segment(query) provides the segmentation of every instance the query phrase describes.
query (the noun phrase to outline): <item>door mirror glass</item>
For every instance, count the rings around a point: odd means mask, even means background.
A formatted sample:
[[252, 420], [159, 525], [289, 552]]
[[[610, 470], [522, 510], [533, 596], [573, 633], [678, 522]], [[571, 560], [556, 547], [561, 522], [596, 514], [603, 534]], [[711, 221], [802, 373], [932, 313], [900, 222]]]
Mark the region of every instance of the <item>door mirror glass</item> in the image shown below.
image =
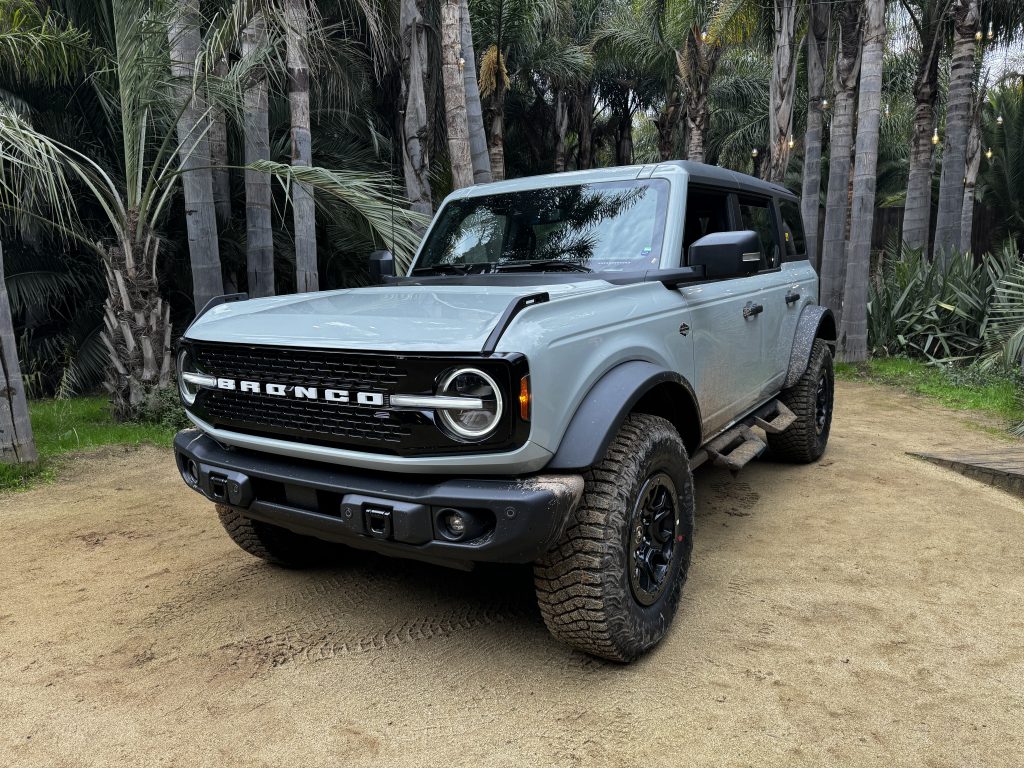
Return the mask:
[[760, 269], [762, 255], [761, 244], [758, 234], [752, 230], [709, 233], [691, 245], [688, 252], [688, 266], [703, 266], [705, 270], [705, 277], [709, 279], [739, 277], [755, 273]]
[[383, 284], [388, 277], [394, 277], [396, 273], [395, 259], [392, 253], [387, 250], [379, 250], [371, 253], [369, 263], [369, 271], [371, 283], [375, 285]]

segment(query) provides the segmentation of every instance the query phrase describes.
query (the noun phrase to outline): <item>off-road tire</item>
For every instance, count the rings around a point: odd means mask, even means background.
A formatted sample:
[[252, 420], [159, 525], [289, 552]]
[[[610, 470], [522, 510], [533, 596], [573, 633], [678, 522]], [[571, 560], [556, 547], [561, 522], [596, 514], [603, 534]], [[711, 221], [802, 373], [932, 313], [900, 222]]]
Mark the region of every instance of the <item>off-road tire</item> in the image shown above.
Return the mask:
[[[780, 399], [798, 418], [784, 433], [768, 434], [768, 442], [773, 458], [794, 463], [810, 463], [819, 459], [825, 451], [830, 433], [834, 396], [834, 375], [831, 349], [823, 339], [814, 339], [807, 368], [796, 384], [781, 393]], [[826, 388], [826, 411], [821, 414], [819, 398], [819, 386], [822, 382]]]
[[[662, 640], [676, 612], [689, 566], [692, 547], [694, 504], [693, 484], [686, 449], [676, 429], [665, 418], [635, 413], [626, 419], [600, 464], [585, 473], [584, 493], [557, 545], [534, 565], [535, 587], [544, 623], [555, 638], [588, 654], [628, 663]], [[631, 581], [631, 542], [638, 518], [639, 493], [662, 475], [674, 483], [675, 523], [674, 545], [659, 596], [649, 605], [642, 604]]]
[[288, 568], [300, 568], [321, 565], [329, 559], [332, 549], [330, 544], [318, 539], [301, 535], [284, 528], [246, 517], [233, 508], [217, 504], [216, 509], [220, 521], [230, 537], [242, 550], [269, 563]]

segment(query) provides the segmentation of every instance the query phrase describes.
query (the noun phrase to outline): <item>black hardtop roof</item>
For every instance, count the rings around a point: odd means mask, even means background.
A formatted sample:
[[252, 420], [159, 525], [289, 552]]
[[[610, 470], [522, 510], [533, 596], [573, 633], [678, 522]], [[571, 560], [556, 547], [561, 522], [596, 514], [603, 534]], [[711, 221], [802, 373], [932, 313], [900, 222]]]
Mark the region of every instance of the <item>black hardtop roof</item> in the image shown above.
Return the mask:
[[698, 184], [711, 184], [736, 189], [740, 191], [772, 195], [796, 201], [797, 196], [781, 185], [717, 166], [690, 161], [676, 160], [657, 164], [662, 167], [666, 165], [679, 167], [689, 175], [691, 182]]

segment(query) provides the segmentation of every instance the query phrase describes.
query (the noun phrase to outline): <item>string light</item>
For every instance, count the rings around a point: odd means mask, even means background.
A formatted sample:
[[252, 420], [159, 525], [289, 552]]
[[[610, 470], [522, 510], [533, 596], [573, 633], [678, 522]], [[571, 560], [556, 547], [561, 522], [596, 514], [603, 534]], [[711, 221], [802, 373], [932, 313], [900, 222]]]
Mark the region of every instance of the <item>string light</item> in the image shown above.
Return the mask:
[[997, 125], [1002, 126], [1004, 121], [1003, 115], [999, 114], [996, 119]]
[[708, 34], [706, 30], [702, 30], [700, 35], [702, 42], [706, 42], [708, 37]]
[[987, 33], [987, 38], [989, 41], [993, 40], [994, 36], [993, 22], [990, 20]]
[[788, 145], [789, 149], [793, 149], [795, 145], [795, 141], [793, 137], [791, 136], [788, 141]]
[[983, 38], [983, 34], [981, 30], [982, 29], [978, 29], [975, 34], [975, 39], [977, 42], [981, 42]]
[[986, 159], [991, 160], [991, 159], [993, 155], [993, 151], [991, 147], [989, 147], [986, 151], [985, 153]]
[[751, 156], [756, 159], [757, 158], [759, 154], [759, 150], [757, 148], [753, 148], [751, 152]]
[[938, 146], [940, 139], [938, 131], [936, 126], [933, 135], [931, 139], [931, 143]]
[[458, 65], [460, 72], [464, 69], [466, 61], [465, 58], [461, 57], [458, 60]]
[[885, 116], [888, 117], [890, 116], [890, 108], [889, 104], [886, 104], [885, 109]]
[[827, 98], [823, 98], [821, 102], [821, 105], [822, 109], [827, 109], [829, 106], [829, 102]]

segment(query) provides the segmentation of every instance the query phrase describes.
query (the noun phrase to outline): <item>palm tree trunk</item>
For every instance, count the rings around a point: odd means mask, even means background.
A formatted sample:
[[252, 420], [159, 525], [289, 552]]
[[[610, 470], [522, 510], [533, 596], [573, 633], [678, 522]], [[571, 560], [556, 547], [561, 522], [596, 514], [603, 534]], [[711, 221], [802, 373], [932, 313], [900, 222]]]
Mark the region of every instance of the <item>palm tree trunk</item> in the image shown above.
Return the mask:
[[184, 106], [177, 122], [178, 145], [181, 168], [193, 286], [194, 311], [200, 311], [211, 298], [224, 294], [213, 192], [213, 175], [210, 167], [209, 118], [204, 100], [193, 89], [194, 67], [200, 45], [198, 0], [183, 0], [178, 5], [178, 12], [167, 28], [171, 51], [171, 71], [180, 101]]
[[854, 98], [861, 60], [860, 0], [847, 0], [838, 7], [839, 41], [834, 68], [834, 107], [831, 121], [829, 171], [820, 270], [819, 302], [833, 311], [837, 321], [841, 318], [846, 270], [846, 236], [854, 120]]
[[703, 40], [700, 29], [693, 27], [687, 33], [686, 87], [687, 159], [696, 162], [704, 162], [705, 156], [704, 142], [709, 123], [708, 98], [712, 78], [722, 51], [721, 45]]
[[427, 114], [424, 86], [425, 73], [428, 65], [424, 23], [417, 0], [401, 0], [400, 11], [400, 31], [402, 46], [402, 102], [405, 108], [401, 131], [402, 139], [403, 165], [407, 196], [410, 201], [412, 210], [429, 215], [432, 211], [432, 197], [429, 179], [429, 170]]
[[963, 205], [961, 219], [960, 247], [962, 251], [972, 251], [973, 219], [975, 203], [977, 178], [980, 170], [981, 155], [980, 116], [980, 106], [972, 123], [968, 139], [966, 157], [966, 166]]
[[[287, 67], [291, 130], [291, 165], [296, 166], [311, 166], [310, 100], [308, 50], [309, 10], [305, 0], [285, 0], [284, 9], [286, 24]], [[312, 190], [307, 184], [295, 183], [291, 192], [295, 243], [296, 275], [296, 289], [299, 293], [317, 291], [319, 287], [318, 275], [315, 207]]]
[[489, 183], [492, 179], [477, 74], [470, 13], [467, 0], [460, 0], [460, 15], [462, 54], [465, 64], [463, 71], [465, 86], [467, 118], [469, 131], [470, 150], [472, 159], [474, 182], [478, 184]]
[[[217, 221], [220, 226], [225, 226], [230, 222], [232, 215], [228, 149], [228, 142], [226, 116], [223, 108], [215, 107], [211, 109], [209, 138], [213, 181], [213, 192]], [[222, 57], [215, 63], [214, 74], [222, 79], [228, 73], [228, 63], [226, 57]]]
[[848, 363], [867, 360], [867, 305], [872, 233], [874, 218], [881, 101], [883, 58], [885, 38], [885, 0], [864, 0], [865, 24], [857, 118], [856, 159], [853, 182], [849, 252], [839, 339], [843, 357]]
[[594, 96], [594, 86], [592, 82], [587, 84], [578, 105], [579, 113], [579, 136], [578, 169], [591, 169], [593, 162], [593, 127], [595, 103]]
[[796, 27], [799, 5], [797, 0], [774, 0], [774, 35], [775, 45], [770, 85], [769, 144], [769, 156], [764, 178], [770, 181], [781, 183], [784, 179], [788, 164], [790, 152], [789, 142], [792, 135], [792, 120], [798, 56], [798, 45], [796, 41]]
[[169, 385], [171, 377], [171, 343], [170, 304], [161, 298], [156, 276], [156, 269], [159, 239], [154, 237], [138, 237], [138, 244], [129, 241], [106, 249], [104, 260], [108, 289], [104, 309], [102, 339], [108, 353], [110, 364], [104, 386], [110, 395], [115, 418], [122, 421], [137, 419], [141, 411], [156, 393]]
[[475, 183], [469, 138], [464, 72], [460, 34], [460, 0], [443, 0], [441, 8], [441, 38], [442, 70], [444, 90], [446, 126], [453, 189], [471, 186]]
[[676, 138], [679, 121], [679, 113], [681, 105], [681, 96], [677, 88], [672, 87], [660, 113], [654, 122], [658, 133], [658, 148], [660, 160], [665, 161], [670, 160], [675, 152]]
[[35, 462], [38, 457], [31, 426], [26, 396], [17, 355], [17, 347], [5, 278], [2, 243], [0, 246], [0, 464], [19, 464]]
[[617, 165], [622, 166], [632, 165], [633, 161], [632, 112], [628, 104], [629, 96], [628, 91], [624, 100], [624, 106], [617, 116], [615, 157]]
[[954, 7], [954, 41], [950, 80], [947, 99], [946, 132], [943, 150], [934, 252], [934, 258], [946, 264], [952, 251], [960, 245], [960, 222], [963, 206], [966, 146], [969, 133], [975, 71], [975, 33], [980, 29], [978, 0], [956, 0]]
[[929, 244], [932, 189], [932, 177], [934, 166], [934, 148], [932, 138], [935, 127], [935, 109], [938, 93], [938, 69], [943, 38], [941, 33], [943, 18], [951, 0], [942, 0], [942, 8], [936, 7], [931, 13], [922, 13], [919, 25], [921, 49], [917, 74], [913, 88], [915, 100], [915, 112], [909, 164], [909, 171], [902, 232], [902, 240], [907, 246], [927, 252]]
[[555, 137], [554, 172], [563, 172], [566, 168], [566, 139], [568, 128], [569, 111], [568, 106], [568, 95], [563, 87], [556, 90], [554, 101], [555, 113], [554, 127]]
[[829, 55], [828, 35], [831, 13], [831, 4], [826, 0], [812, 0], [809, 10], [807, 41], [807, 68], [808, 92], [807, 123], [804, 140], [804, 157], [801, 208], [808, 258], [815, 267], [819, 267], [818, 236], [821, 183], [821, 161], [825, 68]]
[[[491, 129], [489, 137], [489, 156], [493, 181], [503, 181], [505, 177], [504, 148], [504, 113], [505, 87], [502, 76], [498, 75], [492, 95], [490, 107]], [[502, 65], [498, 64], [499, 73]]]
[[[275, 292], [271, 178], [269, 174], [247, 169], [245, 175], [247, 280], [249, 294], [254, 297], [273, 296]], [[270, 160], [268, 86], [264, 72], [249, 83], [244, 93], [244, 158], [247, 165], [259, 160]], [[243, 32], [242, 45], [243, 56], [249, 56], [266, 44], [266, 25], [262, 13], [256, 13]]]

